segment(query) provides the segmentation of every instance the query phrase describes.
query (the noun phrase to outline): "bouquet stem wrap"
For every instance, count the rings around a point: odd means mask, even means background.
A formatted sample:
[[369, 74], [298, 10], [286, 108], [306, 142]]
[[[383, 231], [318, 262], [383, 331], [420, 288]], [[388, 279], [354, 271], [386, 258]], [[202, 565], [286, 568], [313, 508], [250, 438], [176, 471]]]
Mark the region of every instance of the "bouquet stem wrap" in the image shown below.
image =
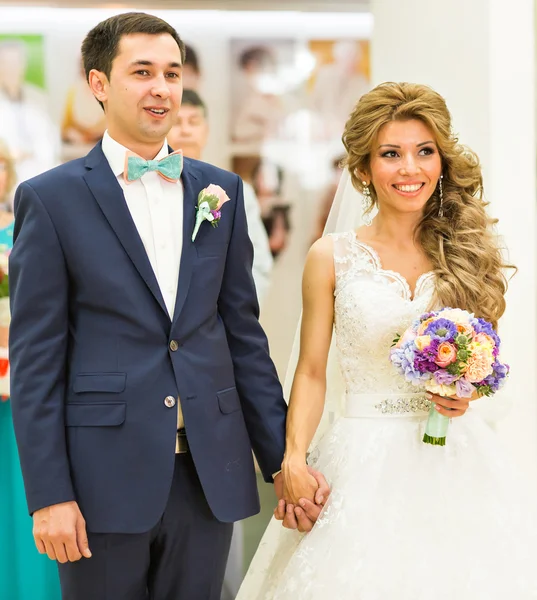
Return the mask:
[[427, 423], [425, 429], [425, 433], [423, 438], [423, 442], [428, 444], [440, 446], [445, 446], [446, 442], [447, 433], [449, 425], [449, 418], [439, 413], [436, 409], [435, 405], [433, 404], [430, 409]]

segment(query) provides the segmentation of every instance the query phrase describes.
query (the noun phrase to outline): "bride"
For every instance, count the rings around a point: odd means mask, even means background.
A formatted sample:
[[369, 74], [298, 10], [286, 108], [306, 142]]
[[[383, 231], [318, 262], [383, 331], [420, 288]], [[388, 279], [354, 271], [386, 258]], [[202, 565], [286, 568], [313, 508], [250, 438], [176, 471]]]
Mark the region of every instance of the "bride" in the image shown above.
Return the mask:
[[[347, 152], [346, 168], [327, 227], [330, 233], [314, 244], [307, 257], [303, 280], [303, 311], [299, 356], [291, 393], [283, 471], [287, 507], [284, 524], [290, 528], [305, 520], [300, 506], [312, 507], [318, 485], [308, 470], [308, 464], [326, 475], [332, 491], [313, 529], [307, 533], [282, 527], [276, 518], [270, 523], [239, 593], [238, 600], [496, 600], [537, 598], [537, 538], [532, 516], [537, 507], [504, 454], [494, 433], [464, 399], [432, 396], [404, 381], [388, 360], [393, 338], [429, 309], [449, 306], [466, 309], [496, 325], [505, 310], [506, 270], [482, 196], [482, 175], [477, 157], [454, 138], [449, 112], [442, 97], [423, 85], [385, 83], [361, 97], [346, 125], [343, 139]], [[421, 440], [431, 401], [441, 413], [453, 417], [446, 447], [426, 445]], [[333, 328], [344, 393], [339, 394], [329, 358]], [[363, 226], [353, 230], [359, 209], [357, 189], [363, 196]], [[284, 507], [278, 506], [276, 516], [283, 519]]]

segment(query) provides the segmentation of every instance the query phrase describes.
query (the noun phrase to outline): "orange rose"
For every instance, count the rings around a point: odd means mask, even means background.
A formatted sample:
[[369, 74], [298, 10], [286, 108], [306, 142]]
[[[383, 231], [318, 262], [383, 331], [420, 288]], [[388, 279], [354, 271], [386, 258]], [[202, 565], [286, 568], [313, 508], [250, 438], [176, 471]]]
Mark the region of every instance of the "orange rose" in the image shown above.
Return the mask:
[[444, 342], [439, 345], [437, 356], [435, 360], [436, 364], [441, 367], [444, 368], [456, 361], [457, 355], [457, 351], [454, 345], [448, 342]]

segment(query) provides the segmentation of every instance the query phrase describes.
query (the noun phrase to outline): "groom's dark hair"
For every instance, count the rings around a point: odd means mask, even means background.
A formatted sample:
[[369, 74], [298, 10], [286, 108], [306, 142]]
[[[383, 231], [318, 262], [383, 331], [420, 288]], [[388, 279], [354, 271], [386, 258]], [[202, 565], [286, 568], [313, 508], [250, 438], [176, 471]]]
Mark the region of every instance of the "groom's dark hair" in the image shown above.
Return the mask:
[[82, 44], [82, 58], [87, 79], [92, 68], [104, 73], [109, 80], [113, 62], [118, 53], [120, 40], [124, 36], [134, 34], [147, 34], [152, 35], [169, 34], [176, 42], [181, 52], [181, 61], [185, 62], [185, 45], [178, 33], [172, 26], [165, 21], [155, 16], [139, 12], [131, 12], [117, 15], [102, 21], [87, 34]]

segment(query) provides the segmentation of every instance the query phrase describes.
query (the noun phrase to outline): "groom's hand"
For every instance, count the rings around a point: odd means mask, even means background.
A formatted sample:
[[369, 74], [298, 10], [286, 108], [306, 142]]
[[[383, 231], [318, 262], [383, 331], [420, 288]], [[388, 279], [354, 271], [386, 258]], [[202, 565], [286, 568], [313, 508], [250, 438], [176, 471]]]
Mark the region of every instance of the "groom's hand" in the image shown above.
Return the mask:
[[47, 507], [36, 511], [33, 515], [33, 534], [37, 549], [42, 554], [47, 554], [50, 559], [62, 563], [79, 561], [82, 557], [88, 558], [92, 556], [89, 548], [85, 521], [76, 502], [72, 501]]
[[307, 468], [310, 475], [314, 477], [318, 485], [318, 488], [314, 496], [315, 503], [303, 498], [299, 500], [299, 507], [292, 504], [286, 504], [284, 499], [280, 499], [274, 513], [275, 518], [283, 521], [283, 526], [290, 529], [297, 529], [302, 532], [307, 532], [311, 531], [321, 512], [327, 500], [330, 493], [330, 489], [326, 480], [322, 474], [308, 466]]
[[284, 498], [284, 484], [283, 475], [281, 471], [274, 477], [274, 487], [275, 493], [279, 501]]

